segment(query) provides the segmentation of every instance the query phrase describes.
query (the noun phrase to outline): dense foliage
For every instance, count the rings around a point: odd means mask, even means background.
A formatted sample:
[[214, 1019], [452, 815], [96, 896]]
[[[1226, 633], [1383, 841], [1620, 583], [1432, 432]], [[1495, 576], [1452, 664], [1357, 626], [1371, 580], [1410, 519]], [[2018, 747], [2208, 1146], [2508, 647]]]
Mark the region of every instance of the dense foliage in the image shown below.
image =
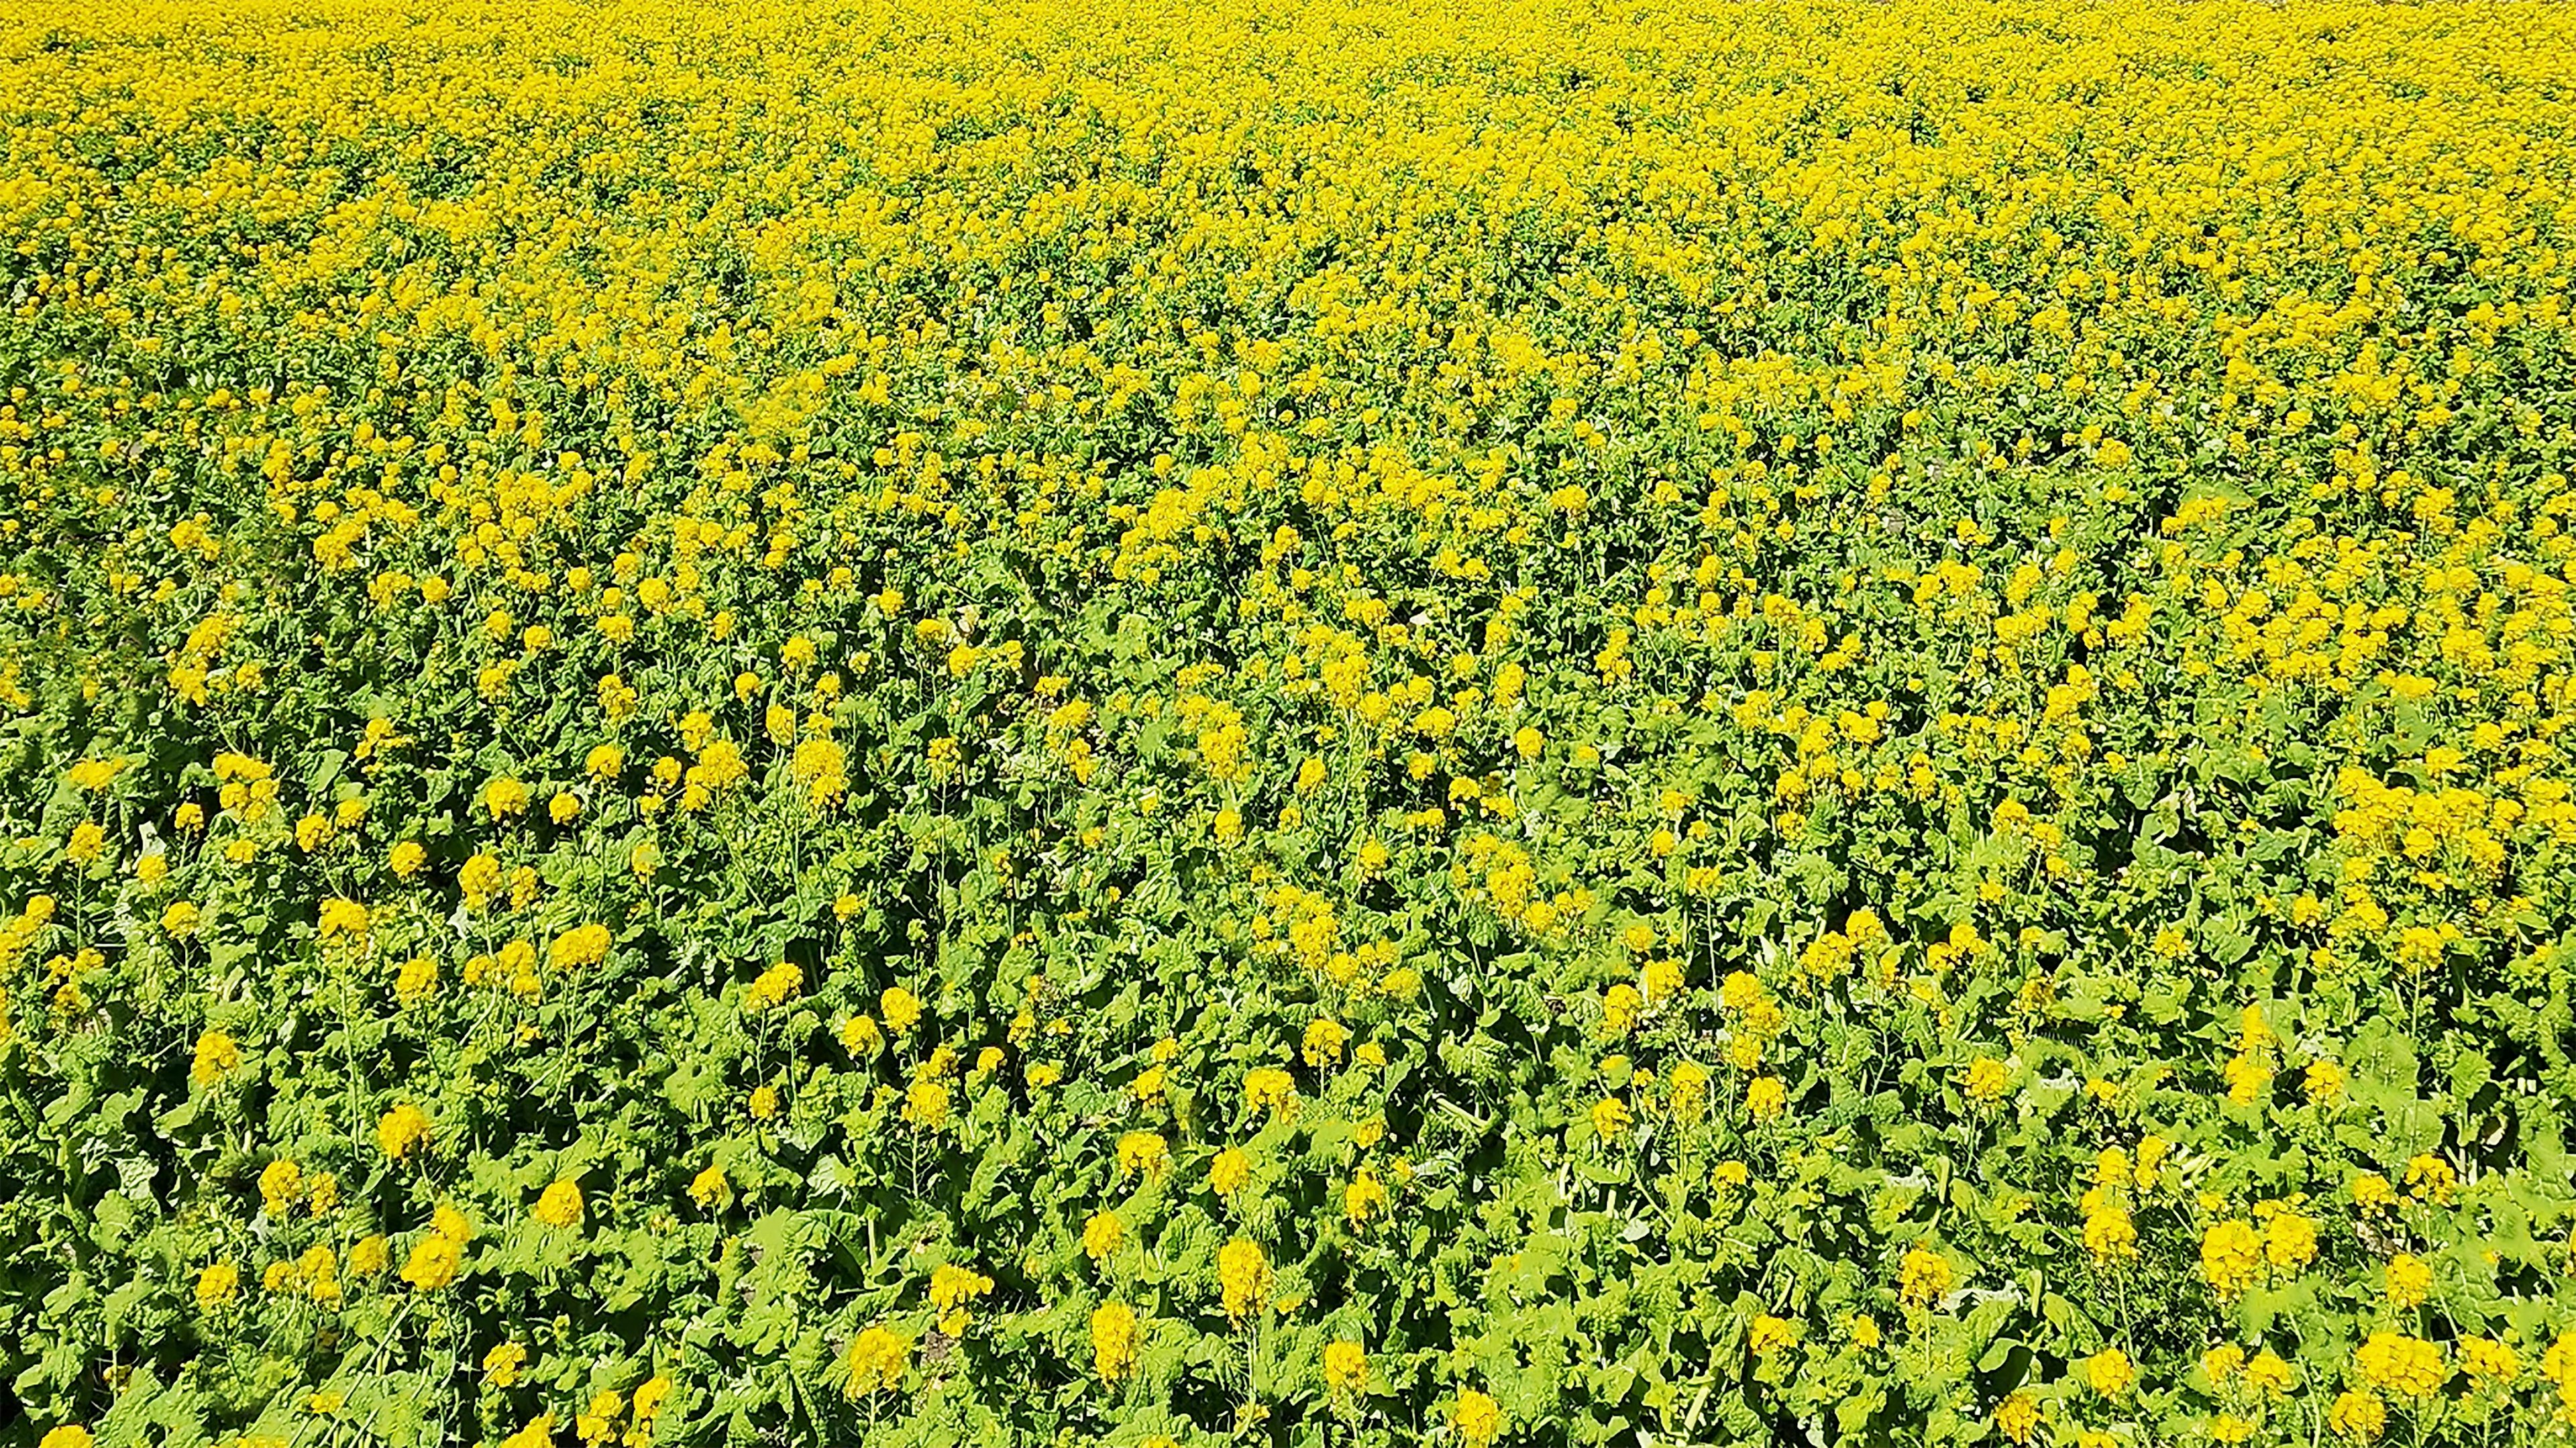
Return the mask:
[[2576, 484], [2576, 9], [2545, 5], [2001, 3], [944, 4], [0, 1], [0, 1443], [1282, 1443], [2530, 1443], [2576, 1435], [2569, 991], [2576, 969]]

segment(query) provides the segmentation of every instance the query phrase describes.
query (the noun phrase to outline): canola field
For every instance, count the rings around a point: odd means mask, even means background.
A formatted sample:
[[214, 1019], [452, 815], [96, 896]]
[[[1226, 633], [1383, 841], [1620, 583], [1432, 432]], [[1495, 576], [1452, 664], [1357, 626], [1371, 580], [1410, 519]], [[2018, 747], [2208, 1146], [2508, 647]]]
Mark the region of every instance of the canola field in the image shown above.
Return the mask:
[[0, 1443], [22, 1448], [762, 1445], [2514, 1445], [2576, 1442], [2576, 540], [2576, 9], [2555, 5], [1888, 0], [1008, 3], [0, 0]]

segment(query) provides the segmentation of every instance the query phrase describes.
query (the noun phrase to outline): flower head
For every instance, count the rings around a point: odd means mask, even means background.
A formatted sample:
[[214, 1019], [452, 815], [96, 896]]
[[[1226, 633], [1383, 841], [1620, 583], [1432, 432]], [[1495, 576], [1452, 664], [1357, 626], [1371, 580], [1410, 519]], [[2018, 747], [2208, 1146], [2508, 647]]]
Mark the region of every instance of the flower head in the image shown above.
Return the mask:
[[1249, 1239], [1238, 1237], [1226, 1244], [1218, 1253], [1218, 1275], [1223, 1306], [1230, 1319], [1241, 1322], [1262, 1307], [1273, 1278], [1270, 1263], [1260, 1246]]
[[963, 1335], [968, 1324], [970, 1303], [974, 1299], [990, 1293], [995, 1286], [993, 1278], [955, 1264], [943, 1263], [934, 1268], [929, 1287], [931, 1303], [941, 1314], [938, 1325], [941, 1332], [953, 1337]]
[[557, 1228], [570, 1228], [580, 1223], [583, 1213], [583, 1196], [576, 1182], [569, 1179], [560, 1179], [550, 1184], [541, 1195], [532, 1213], [538, 1221]]
[[1924, 1245], [1917, 1245], [1907, 1251], [1900, 1263], [1898, 1276], [1900, 1296], [1908, 1306], [1928, 1307], [1939, 1301], [1949, 1290], [1953, 1281], [1953, 1272], [1946, 1258]]
[[239, 1268], [229, 1261], [212, 1263], [201, 1270], [195, 1283], [194, 1294], [200, 1309], [212, 1310], [233, 1301], [239, 1293], [240, 1275]]
[[2124, 1396], [2135, 1383], [2137, 1376], [2134, 1365], [2124, 1351], [2113, 1346], [2097, 1352], [2085, 1361], [2085, 1374], [2087, 1385], [2105, 1398], [2116, 1399]]
[[875, 1324], [861, 1331], [853, 1341], [846, 1359], [850, 1378], [850, 1392], [854, 1395], [893, 1390], [900, 1384], [908, 1365], [910, 1345], [906, 1339], [883, 1324]]
[[1112, 1384], [1134, 1375], [1138, 1365], [1138, 1321], [1132, 1307], [1114, 1301], [1103, 1304], [1093, 1312], [1090, 1321], [1090, 1335], [1093, 1347], [1095, 1370], [1104, 1381]]
[[1326, 1344], [1323, 1356], [1324, 1374], [1328, 1390], [1338, 1396], [1357, 1395], [1365, 1390], [1369, 1381], [1369, 1365], [1365, 1351], [1359, 1343], [1343, 1340], [1337, 1340]]
[[425, 1113], [411, 1103], [400, 1103], [380, 1117], [377, 1129], [377, 1138], [380, 1148], [388, 1157], [399, 1160], [427, 1144], [432, 1136], [432, 1125]]
[[1469, 1448], [1491, 1448], [1503, 1427], [1503, 1417], [1498, 1401], [1482, 1391], [1470, 1388], [1461, 1390], [1452, 1409], [1451, 1421]]

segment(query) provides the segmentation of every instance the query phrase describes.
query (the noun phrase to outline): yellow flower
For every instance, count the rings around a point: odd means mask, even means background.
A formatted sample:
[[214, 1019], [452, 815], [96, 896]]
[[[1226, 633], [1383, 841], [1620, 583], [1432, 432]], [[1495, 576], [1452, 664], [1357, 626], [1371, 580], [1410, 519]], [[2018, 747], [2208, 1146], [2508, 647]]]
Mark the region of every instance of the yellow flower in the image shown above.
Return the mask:
[[1114, 1211], [1102, 1210], [1093, 1214], [1085, 1223], [1082, 1238], [1085, 1252], [1095, 1262], [1103, 1262], [1116, 1253], [1124, 1240], [1124, 1224]]
[[1605, 993], [1602, 1006], [1602, 1034], [1611, 1037], [1623, 1035], [1633, 1028], [1644, 1008], [1644, 997], [1637, 987], [1623, 982], [1612, 985]]
[[1121, 1178], [1133, 1173], [1141, 1173], [1150, 1177], [1159, 1175], [1168, 1168], [1170, 1161], [1169, 1150], [1164, 1138], [1158, 1134], [1146, 1131], [1133, 1131], [1123, 1134], [1116, 1145], [1116, 1158]]
[[1616, 1141], [1625, 1135], [1632, 1123], [1633, 1116], [1626, 1103], [1618, 1097], [1609, 1097], [1595, 1104], [1590, 1111], [1591, 1123], [1596, 1135], [1607, 1141]]
[[496, 821], [505, 820], [524, 812], [530, 800], [530, 788], [523, 782], [512, 777], [502, 776], [488, 780], [480, 796], [491, 818]]
[[1356, 1395], [1366, 1390], [1371, 1372], [1365, 1352], [1359, 1343], [1343, 1340], [1327, 1343], [1323, 1355], [1324, 1376], [1329, 1391], [1338, 1396]]
[[2267, 1348], [2255, 1356], [2246, 1366], [2247, 1381], [2259, 1391], [2269, 1396], [2278, 1397], [2286, 1395], [2295, 1384], [2296, 1375], [2289, 1363]]
[[502, 882], [502, 868], [498, 858], [487, 851], [472, 855], [459, 870], [458, 881], [468, 909], [478, 909], [500, 890]]
[[2400, 1311], [2409, 1310], [2421, 1304], [2429, 1294], [2434, 1276], [2428, 1264], [2413, 1255], [2400, 1253], [2388, 1263], [2385, 1279], [2385, 1297], [2391, 1308]]
[[1321, 788], [1329, 779], [1329, 771], [1321, 757], [1309, 756], [1299, 766], [1291, 788], [1299, 795], [1311, 795]]
[[2349, 1390], [2337, 1396], [2330, 1407], [2327, 1420], [2329, 1428], [2339, 1436], [2358, 1441], [2369, 1441], [2379, 1436], [2386, 1427], [2386, 1410], [2380, 1399], [2367, 1391]]
[[395, 991], [398, 1001], [409, 1004], [419, 1000], [435, 989], [441, 969], [437, 960], [427, 956], [415, 956], [401, 964], [397, 969]]
[[334, 897], [322, 902], [318, 910], [317, 932], [326, 942], [337, 941], [363, 945], [371, 928], [370, 912], [361, 903]]
[[228, 1033], [218, 1030], [208, 1030], [201, 1033], [195, 1044], [191, 1075], [199, 1086], [210, 1085], [241, 1065], [242, 1058], [234, 1040]]
[[718, 1163], [709, 1165], [694, 1176], [689, 1185], [688, 1192], [693, 1201], [702, 1208], [711, 1207], [730, 1198], [731, 1189], [722, 1165]]
[[2294, 1212], [2283, 1211], [2275, 1213], [2265, 1227], [2266, 1256], [2273, 1266], [2291, 1270], [2301, 1269], [2316, 1258], [2318, 1245], [2318, 1229], [2314, 1220]]
[[308, 1296], [314, 1301], [327, 1306], [338, 1304], [342, 1295], [338, 1274], [337, 1255], [327, 1246], [317, 1244], [307, 1250], [295, 1263], [295, 1275], [303, 1284]]
[[2084, 1361], [2087, 1385], [2105, 1398], [2116, 1399], [2126, 1394], [2136, 1381], [2136, 1370], [2123, 1350], [2114, 1347], [2101, 1350]]
[[1963, 1088], [1972, 1100], [1982, 1103], [1991, 1103], [2000, 1099], [2009, 1085], [2010, 1071], [2004, 1062], [1991, 1057], [1979, 1057], [1966, 1068]]
[[2509, 1344], [2492, 1338], [2470, 1337], [2460, 1340], [2457, 1345], [2462, 1369], [2480, 1386], [2509, 1382], [2518, 1376], [2522, 1361], [2517, 1350]]
[[1246, 1109], [1255, 1112], [1267, 1109], [1285, 1110], [1296, 1097], [1294, 1081], [1286, 1071], [1275, 1068], [1261, 1067], [1247, 1071], [1244, 1081], [1244, 1100]]
[[2412, 1398], [2427, 1398], [2439, 1391], [2451, 1373], [2437, 1344], [2386, 1330], [2372, 1333], [2355, 1351], [2355, 1365], [2363, 1379], [2378, 1389]]
[[569, 1179], [558, 1179], [545, 1189], [531, 1214], [542, 1223], [560, 1229], [573, 1227], [581, 1221], [583, 1214], [583, 1198], [577, 1183]]
[[848, 792], [847, 754], [839, 742], [825, 735], [814, 735], [797, 744], [791, 757], [790, 774], [804, 789], [807, 803], [818, 810], [827, 809], [843, 800]]
[[951, 1090], [942, 1082], [925, 1079], [912, 1083], [907, 1089], [903, 1114], [906, 1121], [925, 1130], [935, 1130], [945, 1125], [949, 1118], [951, 1105]]
[[239, 1294], [240, 1270], [231, 1262], [216, 1262], [202, 1269], [195, 1284], [194, 1294], [200, 1309], [212, 1310], [233, 1301]]
[[1775, 1120], [1785, 1111], [1787, 1099], [1785, 1084], [1776, 1077], [1766, 1075], [1754, 1078], [1748, 1085], [1746, 1096], [1747, 1109], [1756, 1120], [1765, 1121]]
[[417, 1146], [424, 1146], [430, 1142], [433, 1130], [432, 1124], [426, 1114], [410, 1103], [402, 1103], [389, 1110], [380, 1118], [377, 1129], [377, 1139], [381, 1150], [390, 1158], [399, 1160], [405, 1157]]
[[934, 1268], [929, 1287], [929, 1295], [933, 1305], [940, 1313], [938, 1324], [940, 1331], [952, 1337], [962, 1335], [968, 1325], [970, 1300], [990, 1293], [995, 1285], [992, 1278], [953, 1264], [943, 1263]]
[[614, 935], [604, 923], [590, 922], [574, 928], [555, 938], [547, 948], [548, 965], [557, 970], [572, 970], [598, 965], [606, 959], [614, 942]]
[[91, 1434], [85, 1427], [78, 1425], [62, 1425], [49, 1430], [42, 1438], [38, 1448], [94, 1448], [94, 1441]]
[[481, 1369], [490, 1387], [506, 1389], [516, 1385], [528, 1356], [527, 1350], [522, 1344], [512, 1341], [495, 1345], [481, 1360]]
[[910, 1343], [882, 1323], [863, 1329], [852, 1342], [847, 1359], [851, 1395], [893, 1390], [899, 1385], [908, 1367]]
[[1707, 1069], [1693, 1062], [1685, 1061], [1673, 1067], [1667, 1082], [1667, 1105], [1675, 1117], [1686, 1122], [1698, 1119], [1707, 1108], [1710, 1075]]
[[2138, 1238], [2130, 1212], [2116, 1205], [2103, 1204], [2087, 1215], [2083, 1228], [2083, 1239], [2088, 1250], [2099, 1262], [2130, 1261], [2139, 1255]]
[[1240, 1322], [1257, 1310], [1264, 1302], [1272, 1281], [1272, 1269], [1259, 1244], [1238, 1236], [1218, 1252], [1218, 1273], [1223, 1305], [1230, 1319]]
[[1460, 1391], [1451, 1412], [1451, 1422], [1469, 1448], [1490, 1448], [1503, 1428], [1503, 1418], [1499, 1403], [1487, 1393], [1471, 1388]]
[[908, 1033], [919, 1021], [923, 1013], [921, 1001], [908, 990], [900, 986], [893, 986], [882, 992], [880, 1000], [880, 1013], [887, 1028], [898, 1034]]
[[2409, 1160], [2405, 1168], [2404, 1181], [2408, 1194], [2418, 1200], [2437, 1205], [2450, 1205], [2457, 1197], [2457, 1178], [2451, 1166], [2440, 1157], [2429, 1154], [2419, 1154]]
[[855, 1058], [864, 1058], [873, 1055], [883, 1047], [884, 1038], [874, 1018], [863, 1015], [851, 1017], [843, 1024], [840, 1034], [845, 1051]]
[[1795, 1345], [1800, 1337], [1798, 1325], [1790, 1320], [1764, 1313], [1756, 1316], [1748, 1335], [1750, 1349], [1756, 1356], [1768, 1356]]
[[792, 963], [782, 961], [770, 967], [759, 976], [745, 993], [745, 1010], [755, 1013], [780, 1005], [793, 998], [801, 988], [803, 981], [801, 969]]
[[400, 1274], [401, 1278], [419, 1291], [430, 1291], [445, 1287], [454, 1281], [461, 1267], [462, 1241], [442, 1231], [434, 1230], [415, 1244]]
[[2237, 1105], [2250, 1105], [2257, 1101], [2274, 1076], [2266, 1054], [2249, 1051], [2237, 1054], [2228, 1061], [2222, 1072], [2229, 1084], [2229, 1099]]
[[1357, 1170], [1343, 1192], [1344, 1217], [1352, 1228], [1359, 1229], [1386, 1212], [1389, 1205], [1388, 1193], [1373, 1171], [1364, 1166]]
[[1684, 980], [1684, 972], [1681, 962], [1668, 958], [1661, 958], [1647, 962], [1641, 970], [1642, 994], [1647, 1002], [1660, 1004], [1668, 1001], [1680, 990]]
[[2200, 1251], [2203, 1275], [2221, 1296], [2237, 1296], [2262, 1278], [2263, 1240], [2250, 1223], [2238, 1218], [2215, 1224], [2204, 1233]]
[[586, 1443], [595, 1443], [609, 1436], [615, 1419], [625, 1407], [622, 1395], [613, 1390], [604, 1390], [594, 1395], [575, 1421], [577, 1435]]
[[1909, 1249], [1900, 1262], [1898, 1278], [1901, 1299], [1910, 1306], [1928, 1307], [1939, 1301], [1950, 1289], [1954, 1279], [1952, 1270], [1946, 1258], [1923, 1244]]
[[1090, 1318], [1090, 1334], [1093, 1347], [1095, 1370], [1104, 1381], [1113, 1384], [1133, 1375], [1138, 1365], [1138, 1321], [1132, 1309], [1124, 1303], [1108, 1302], [1096, 1309]]
[[2576, 1399], [2576, 1327], [2561, 1331], [2549, 1347], [2543, 1350], [2539, 1365], [2540, 1376], [2561, 1389], [2563, 1394]]
[[1219, 1152], [1211, 1164], [1210, 1173], [1210, 1187], [1219, 1197], [1229, 1197], [1243, 1186], [1250, 1176], [1251, 1162], [1247, 1154], [1238, 1148], [1228, 1147]]
[[2149, 1135], [2141, 1138], [2135, 1150], [2133, 1174], [2135, 1185], [2142, 1191], [2153, 1189], [2157, 1184], [2163, 1162], [2170, 1149], [2169, 1144], [2159, 1136]]
[[265, 1206], [271, 1216], [279, 1216], [301, 1199], [304, 1189], [301, 1169], [294, 1161], [278, 1157], [266, 1166], [259, 1177], [258, 1186]]
[[1304, 1034], [1303, 1057], [1309, 1066], [1320, 1067], [1339, 1064], [1350, 1032], [1329, 1017], [1319, 1017], [1310, 1023]]
[[2027, 1391], [2017, 1390], [2004, 1398], [1994, 1411], [1994, 1422], [1998, 1430], [2007, 1440], [2021, 1448], [2030, 1443], [2039, 1421], [2040, 1411], [2038, 1401]]

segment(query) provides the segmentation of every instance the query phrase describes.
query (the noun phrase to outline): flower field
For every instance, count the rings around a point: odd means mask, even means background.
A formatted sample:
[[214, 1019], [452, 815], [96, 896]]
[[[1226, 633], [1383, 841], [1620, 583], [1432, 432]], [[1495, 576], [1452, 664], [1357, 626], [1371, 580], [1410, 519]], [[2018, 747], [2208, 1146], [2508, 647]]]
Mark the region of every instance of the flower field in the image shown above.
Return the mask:
[[2576, 9], [2556, 5], [1858, 0], [1088, 3], [0, 0], [0, 1445], [1085, 1445], [2576, 1444]]

